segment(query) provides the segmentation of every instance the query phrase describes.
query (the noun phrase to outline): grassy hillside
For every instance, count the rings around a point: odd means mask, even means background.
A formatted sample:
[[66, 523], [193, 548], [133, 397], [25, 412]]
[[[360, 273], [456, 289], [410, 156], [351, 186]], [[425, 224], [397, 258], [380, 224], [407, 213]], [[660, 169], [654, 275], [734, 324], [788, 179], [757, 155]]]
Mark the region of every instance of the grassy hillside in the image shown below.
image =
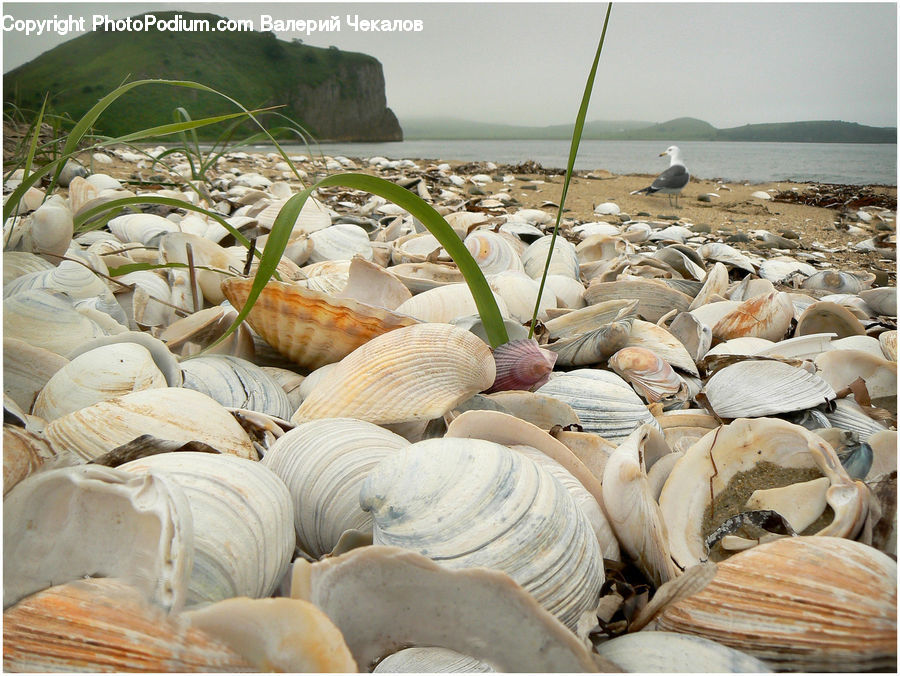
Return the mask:
[[[719, 129], [702, 120], [684, 117], [657, 124], [635, 121], [595, 121], [586, 123], [582, 138], [604, 140], [716, 141], [880, 143], [896, 143], [897, 131], [894, 127], [879, 128], [841, 121], [818, 121], [747, 125], [735, 128]], [[571, 137], [572, 125], [559, 125], [544, 127], [533, 127], [486, 123], [447, 118], [410, 118], [403, 121], [404, 131], [408, 139], [567, 139]]]
[[[194, 80], [228, 94], [249, 108], [287, 103], [290, 109], [281, 111], [289, 115], [299, 105], [297, 89], [302, 85], [315, 87], [329, 78], [365, 65], [381, 67], [373, 57], [277, 40], [273, 33], [175, 32], [97, 32], [86, 34], [64, 43], [4, 75], [4, 102], [33, 110], [39, 108], [45, 92], [50, 91], [52, 109], [57, 113], [66, 113], [77, 119], [101, 97], [125, 81], [149, 78]], [[115, 135], [171, 121], [174, 108], [184, 106], [194, 118], [237, 111], [221, 97], [196, 91], [160, 85], [138, 88], [115, 103], [99, 120], [100, 132]], [[340, 80], [341, 96], [353, 97], [355, 84], [349, 77]], [[213, 24], [220, 16], [179, 12], [186, 20], [205, 18]], [[175, 12], [155, 12], [159, 18], [171, 18]]]

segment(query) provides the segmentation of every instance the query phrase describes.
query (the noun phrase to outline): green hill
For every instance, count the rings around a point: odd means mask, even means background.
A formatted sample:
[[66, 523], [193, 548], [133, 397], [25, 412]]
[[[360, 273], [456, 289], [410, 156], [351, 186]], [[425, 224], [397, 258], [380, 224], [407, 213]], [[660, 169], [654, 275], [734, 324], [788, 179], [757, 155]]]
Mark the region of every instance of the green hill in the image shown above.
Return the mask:
[[[817, 121], [746, 125], [734, 128], [718, 129], [707, 122], [694, 118], [684, 117], [657, 124], [635, 121], [594, 121], [585, 123], [582, 138], [600, 140], [724, 141], [848, 143], [896, 143], [898, 130], [894, 127], [873, 127], [841, 121]], [[406, 137], [411, 139], [571, 139], [572, 124], [536, 127], [477, 122], [448, 118], [410, 118], [402, 120]]]
[[[4, 102], [38, 111], [45, 92], [50, 92], [52, 110], [78, 118], [104, 95], [126, 81], [153, 78], [197, 81], [227, 94], [249, 108], [286, 104], [281, 112], [298, 121], [321, 140], [400, 140], [403, 136], [394, 114], [386, 106], [381, 63], [367, 55], [314, 47], [278, 40], [273, 33], [200, 31], [196, 32], [112, 32], [96, 31], [72, 39], [4, 75]], [[195, 119], [237, 110], [221, 96], [163, 85], [150, 85], [133, 90], [111, 106], [97, 124], [102, 134], [117, 135], [172, 121], [173, 109], [183, 105]], [[178, 11], [185, 21], [204, 18], [214, 25], [219, 16]], [[160, 19], [171, 19], [176, 12], [153, 12]]]

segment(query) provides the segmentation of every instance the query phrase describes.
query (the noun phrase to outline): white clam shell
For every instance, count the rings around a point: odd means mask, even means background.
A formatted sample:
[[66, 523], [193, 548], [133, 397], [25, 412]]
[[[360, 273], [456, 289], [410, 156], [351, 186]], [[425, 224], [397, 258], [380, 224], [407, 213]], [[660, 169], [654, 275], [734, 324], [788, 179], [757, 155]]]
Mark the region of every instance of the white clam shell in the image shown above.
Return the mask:
[[4, 323], [4, 336], [19, 339], [37, 347], [41, 347], [61, 355], [65, 356], [85, 341], [118, 331], [111, 327], [107, 328], [85, 314], [75, 309], [72, 301], [66, 295], [38, 289], [21, 292], [6, 300], [3, 305]]
[[420, 441], [380, 462], [364, 482], [360, 494], [360, 504], [372, 512], [375, 524], [374, 543], [404, 547], [422, 553], [450, 568], [488, 567], [503, 570], [533, 595], [537, 601], [573, 630], [581, 612], [594, 608], [604, 576], [599, 546], [586, 517], [579, 511], [570, 495], [553, 477], [534, 462], [502, 446], [478, 439], [444, 439]]
[[139, 242], [147, 246], [156, 246], [162, 237], [167, 233], [180, 231], [176, 223], [165, 218], [151, 214], [130, 214], [111, 219], [108, 224], [109, 229], [122, 243], [133, 242]]
[[68, 363], [68, 359], [53, 352], [18, 339], [8, 337], [3, 338], [3, 394], [12, 398], [24, 412], [31, 411], [37, 395], [55, 373]]
[[773, 671], [766, 663], [748, 654], [709, 639], [691, 635], [664, 631], [640, 631], [619, 636], [597, 646], [597, 652], [630, 673], [699, 673], [767, 673]]
[[56, 265], [33, 253], [24, 251], [14, 251], [8, 250], [3, 252], [3, 279], [4, 291], [8, 283], [21, 276], [32, 272], [52, 270]]
[[802, 410], [813, 407], [835, 398], [835, 392], [830, 385], [818, 376], [807, 371], [776, 361], [743, 361], [720, 369], [708, 380], [704, 389], [709, 402], [716, 414], [723, 418], [757, 417]]
[[131, 392], [153, 388], [167, 387], [166, 377], [157, 366], [149, 350], [135, 343], [118, 343], [96, 348], [75, 357], [52, 376], [37, 396], [34, 406], [33, 413], [49, 421], [98, 402], [114, 398]]
[[553, 378], [538, 390], [539, 394], [549, 395], [563, 401], [571, 406], [577, 415], [585, 431], [595, 433], [614, 443], [619, 443], [643, 423], [655, 423], [652, 414], [634, 391], [620, 378], [613, 373], [583, 369], [578, 369]]
[[277, 440], [265, 454], [262, 463], [282, 478], [291, 493], [298, 544], [310, 555], [319, 557], [332, 551], [345, 530], [371, 531], [372, 516], [359, 505], [359, 488], [365, 478], [376, 464], [394, 452], [409, 445], [407, 440], [372, 423], [348, 418], [329, 418], [300, 424]]
[[247, 434], [222, 406], [204, 394], [189, 389], [168, 387], [135, 392], [83, 408], [56, 419], [47, 426], [46, 434], [54, 448], [71, 450], [84, 459], [91, 460], [144, 434], [151, 434], [159, 438], [175, 441], [201, 441], [224, 453], [256, 459], [256, 453]]
[[184, 376], [183, 387], [202, 392], [226, 407], [253, 410], [286, 420], [290, 418], [293, 410], [287, 395], [283, 388], [258, 366], [244, 359], [228, 355], [209, 355], [188, 360], [181, 365]]
[[[455, 283], [438, 287], [419, 293], [401, 304], [395, 309], [396, 313], [410, 316], [425, 322], [447, 323], [459, 318], [478, 313], [477, 305], [468, 286], [464, 283]], [[510, 311], [502, 297], [494, 291], [494, 298], [503, 317], [510, 317]]]
[[136, 586], [165, 609], [179, 610], [186, 600], [186, 581], [192, 567], [194, 528], [187, 497], [177, 485], [164, 476], [148, 475], [136, 477], [122, 471], [98, 465], [84, 465], [50, 470], [34, 475], [14, 488], [4, 500], [4, 608], [35, 591], [85, 576], [119, 577]]
[[141, 475], [161, 474], [180, 486], [187, 496], [194, 525], [194, 552], [186, 602], [188, 606], [239, 596], [258, 598], [270, 596], [287, 569], [294, 547], [293, 514], [290, 496], [283, 482], [271, 470], [256, 462], [234, 456], [191, 452], [157, 454], [120, 465], [120, 471]]
[[[668, 530], [670, 554], [680, 567], [687, 567], [706, 560], [708, 555], [703, 527], [705, 513], [715, 496], [726, 490], [736, 474], [749, 471], [761, 463], [770, 463], [782, 468], [815, 470], [829, 479], [831, 487], [826, 494], [827, 503], [834, 509], [835, 519], [818, 533], [852, 538], [858, 533], [866, 516], [867, 490], [861, 482], [853, 482], [842, 467], [833, 449], [818, 436], [799, 426], [774, 418], [750, 419], [742, 418], [710, 432], [687, 450], [672, 470], [660, 494], [659, 504]], [[774, 486], [764, 478], [756, 478], [749, 488], [770, 488]], [[723, 514], [717, 519], [722, 521], [732, 514]]]
[[372, 260], [374, 255], [371, 243], [365, 230], [359, 226], [345, 223], [337, 223], [324, 229], [318, 230], [310, 234], [309, 239], [314, 244], [308, 259], [312, 262], [339, 260], [349, 260], [358, 255], [367, 260]]
[[703, 245], [699, 249], [699, 253], [704, 259], [718, 262], [745, 270], [751, 273], [757, 272], [752, 261], [745, 255], [736, 249], [724, 243], [708, 243]]
[[[540, 285], [538, 281], [532, 279], [522, 271], [508, 270], [488, 276], [488, 282], [493, 291], [504, 301], [508, 311], [508, 316], [518, 322], [523, 323], [531, 320]], [[556, 307], [556, 300], [552, 291], [545, 287], [538, 306], [537, 318], [542, 321], [547, 319], [547, 309]]]
[[655, 452], [667, 452], [668, 448], [660, 430], [649, 425], [642, 425], [631, 434], [612, 454], [605, 465], [603, 477], [603, 498], [605, 511], [620, 543], [625, 551], [656, 587], [675, 577], [679, 572], [669, 555], [666, 526], [648, 480], [645, 458], [646, 447], [653, 446]]
[[371, 673], [490, 673], [495, 671], [491, 666], [479, 660], [446, 648], [434, 647], [414, 647], [400, 650], [382, 659]]
[[477, 230], [470, 233], [464, 240], [465, 245], [485, 275], [500, 273], [510, 270], [514, 270], [524, 273], [524, 268], [519, 253], [504, 235], [487, 230]]
[[[556, 274], [568, 276], [574, 279], [579, 279], [578, 257], [574, 245], [561, 237], [557, 237], [553, 246], [553, 252], [547, 274]], [[522, 256], [522, 260], [526, 273], [534, 279], [540, 279], [546, 265], [552, 235], [545, 235], [531, 244]]]

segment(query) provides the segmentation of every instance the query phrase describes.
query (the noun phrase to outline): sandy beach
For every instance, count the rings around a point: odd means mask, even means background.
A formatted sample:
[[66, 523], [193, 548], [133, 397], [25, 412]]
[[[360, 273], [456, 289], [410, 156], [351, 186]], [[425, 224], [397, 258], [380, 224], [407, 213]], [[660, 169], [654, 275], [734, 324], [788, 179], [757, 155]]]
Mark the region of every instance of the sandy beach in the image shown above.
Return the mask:
[[[874, 272], [885, 283], [896, 284], [895, 243], [897, 187], [880, 186], [832, 185], [780, 181], [763, 183], [724, 183], [692, 177], [679, 199], [677, 210], [665, 195], [631, 195], [632, 191], [648, 186], [655, 176], [650, 174], [617, 175], [600, 168], [590, 171], [577, 171], [570, 184], [565, 204], [564, 225], [603, 220], [619, 224], [630, 220], [683, 222], [691, 224], [694, 230], [708, 230], [736, 248], [770, 258], [780, 253], [761, 239], [760, 230], [791, 239], [798, 246], [781, 252], [821, 267]], [[448, 183], [447, 187], [469, 197], [466, 210], [487, 210], [478, 203], [496, 193], [507, 192], [511, 198], [506, 203], [510, 211], [519, 208], [543, 208], [554, 216], [562, 191], [564, 175], [531, 162], [515, 166], [483, 162], [465, 163], [448, 161], [454, 173], [468, 180], [460, 189]], [[293, 174], [284, 171], [283, 158], [273, 153], [262, 154], [240, 153], [221, 162], [208, 175], [209, 179], [226, 172], [257, 172], [272, 180], [287, 180], [300, 187]], [[356, 167], [347, 169], [399, 180], [432, 174], [441, 160], [409, 158], [417, 167], [385, 169], [370, 165], [367, 158], [351, 157]], [[142, 181], [142, 188], [154, 190], [153, 179], [161, 179], [152, 169], [137, 167], [110, 153], [112, 164], [92, 167], [120, 179]], [[309, 184], [333, 173], [320, 157], [295, 162]], [[887, 238], [878, 251], [859, 251], [853, 246], [877, 236]], [[595, 206], [610, 201], [621, 207], [617, 216], [593, 214]], [[483, 173], [495, 180], [478, 186], [467, 179]], [[860, 208], [872, 215], [868, 222], [857, 216]], [[761, 192], [774, 196], [770, 201], [753, 195]], [[86, 153], [82, 161], [91, 162]], [[828, 208], [813, 204], [830, 204]]]

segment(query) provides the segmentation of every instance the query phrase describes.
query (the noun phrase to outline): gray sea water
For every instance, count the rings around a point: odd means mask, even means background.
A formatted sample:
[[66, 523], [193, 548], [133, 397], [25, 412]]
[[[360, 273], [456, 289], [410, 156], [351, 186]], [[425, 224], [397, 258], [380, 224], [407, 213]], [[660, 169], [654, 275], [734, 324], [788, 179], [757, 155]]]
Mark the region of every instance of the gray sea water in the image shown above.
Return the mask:
[[[686, 165], [695, 178], [756, 183], [783, 180], [832, 183], [897, 185], [897, 144], [829, 144], [805, 143], [702, 142], [678, 142]], [[570, 143], [565, 140], [412, 140], [391, 143], [326, 143], [311, 146], [312, 153], [362, 158], [380, 156], [392, 159], [438, 159], [446, 161], [492, 161], [499, 164], [518, 164], [532, 159], [546, 168], [566, 168]], [[576, 169], [604, 169], [619, 174], [657, 174], [668, 166], [668, 159], [658, 156], [669, 144], [661, 141], [614, 141], [582, 140], [576, 161]], [[285, 145], [290, 154], [309, 154], [305, 145]]]

